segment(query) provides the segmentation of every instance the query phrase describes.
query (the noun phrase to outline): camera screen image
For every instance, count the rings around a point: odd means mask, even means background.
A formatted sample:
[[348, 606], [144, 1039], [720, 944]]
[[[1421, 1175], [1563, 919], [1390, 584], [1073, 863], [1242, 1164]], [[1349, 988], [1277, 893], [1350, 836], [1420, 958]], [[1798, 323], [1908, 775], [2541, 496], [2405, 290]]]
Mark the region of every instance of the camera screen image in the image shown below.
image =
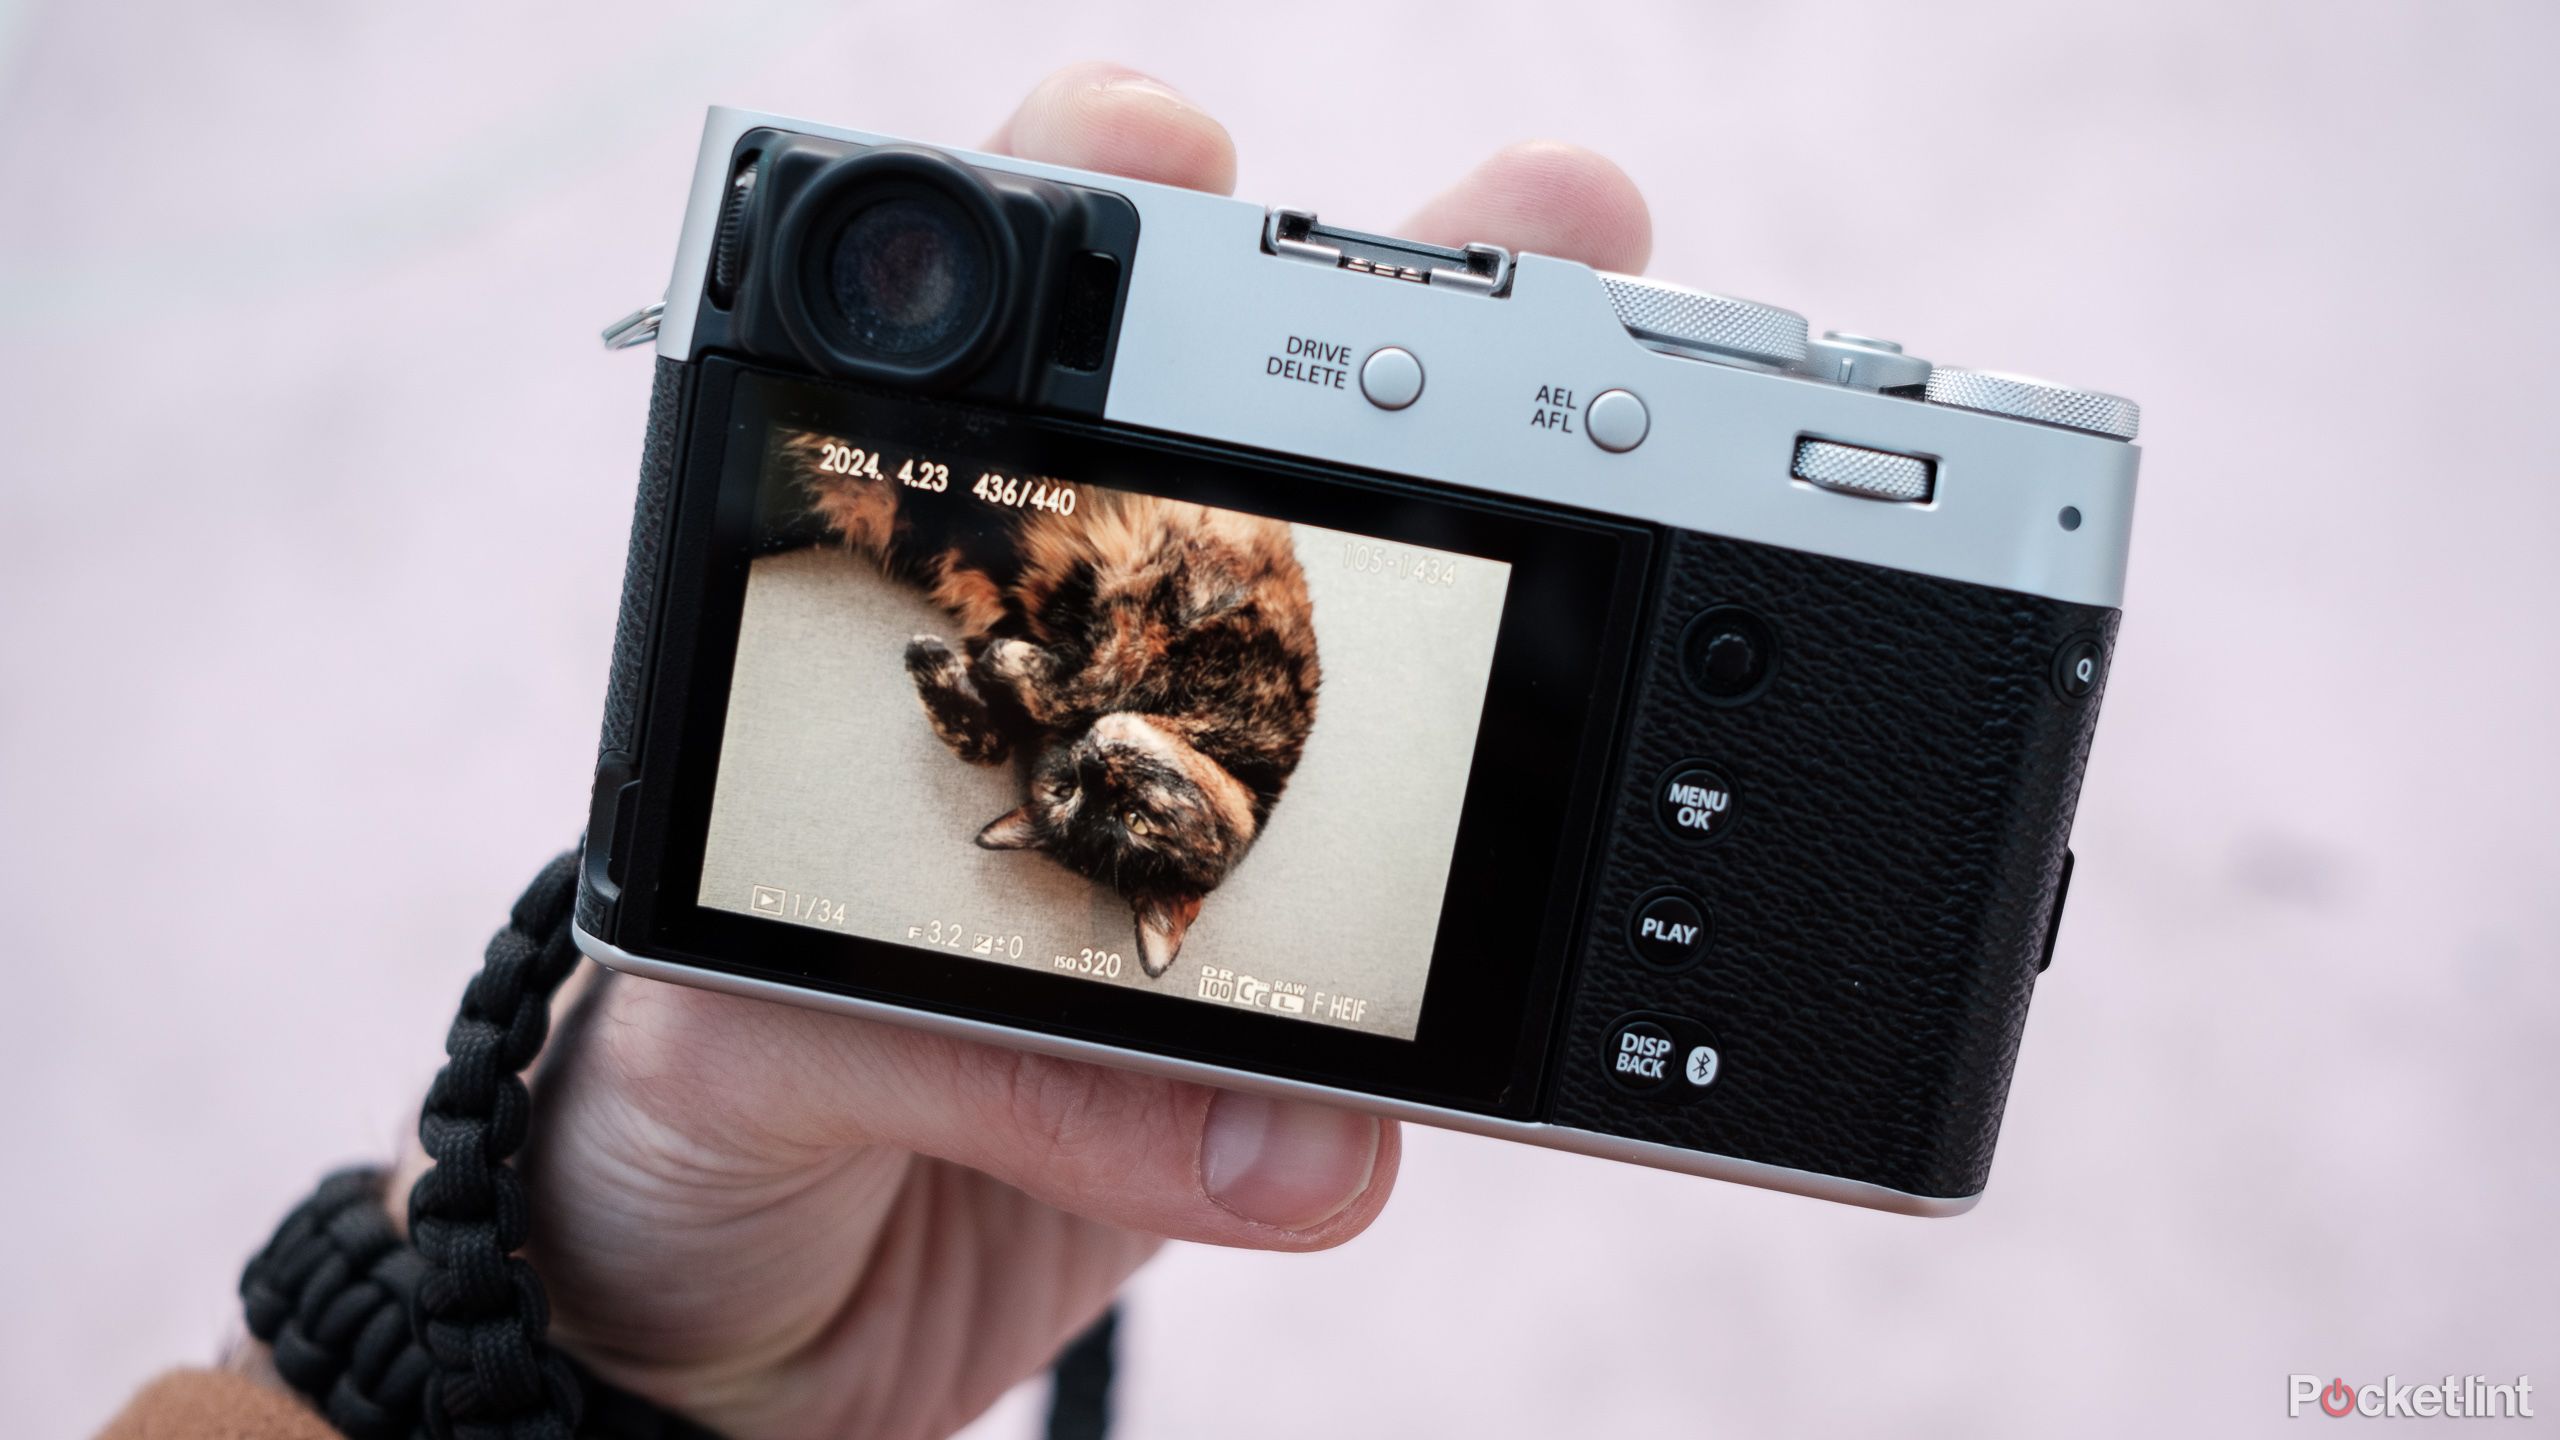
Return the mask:
[[764, 440], [757, 550], [749, 569], [697, 898], [701, 906], [903, 946], [1408, 1040], [1416, 1035], [1511, 575], [1508, 563], [1116, 488], [1096, 476], [1028, 473], [879, 436], [775, 425]]

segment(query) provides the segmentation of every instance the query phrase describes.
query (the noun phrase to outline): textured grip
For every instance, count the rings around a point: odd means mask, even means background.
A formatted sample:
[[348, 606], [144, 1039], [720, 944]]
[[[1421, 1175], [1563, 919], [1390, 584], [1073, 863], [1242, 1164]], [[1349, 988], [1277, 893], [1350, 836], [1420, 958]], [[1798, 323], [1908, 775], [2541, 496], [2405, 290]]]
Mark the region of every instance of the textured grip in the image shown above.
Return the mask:
[[[599, 749], [599, 771], [605, 770], [611, 757], [631, 757], [637, 752], [659, 578], [672, 513], [676, 462], [682, 431], [689, 368], [684, 362], [657, 358], [630, 535]], [[576, 922], [591, 933], [605, 934], [611, 907], [582, 866]], [[610, 837], [589, 835], [589, 845], [609, 843]]]
[[[1872, 1183], [1914, 1195], [1961, 1198], [1982, 1190], [2054, 901], [2099, 697], [2065, 700], [2052, 683], [2057, 652], [2076, 635], [2112, 643], [2116, 612], [1693, 534], [1676, 534], [1638, 698], [1551, 1094], [1554, 1123]], [[1678, 665], [1687, 620], [1716, 605], [1746, 606], [1776, 627], [1778, 666], [1763, 693], [1741, 705], [1709, 705], [1693, 694]], [[1680, 1016], [1713, 1034], [1722, 1068], [1706, 1091], [1634, 1096], [1616, 1087], [1604, 1058], [1620, 1017], [1642, 1010]], [[1628, 940], [1631, 918], [1648, 891], [1674, 884], [1705, 902], [1714, 937], [1702, 962], [1669, 976], [1639, 965]], [[1656, 785], [1689, 761], [1703, 761], [1731, 784], [1733, 809], [1710, 844], [1674, 840], [1658, 819]]]

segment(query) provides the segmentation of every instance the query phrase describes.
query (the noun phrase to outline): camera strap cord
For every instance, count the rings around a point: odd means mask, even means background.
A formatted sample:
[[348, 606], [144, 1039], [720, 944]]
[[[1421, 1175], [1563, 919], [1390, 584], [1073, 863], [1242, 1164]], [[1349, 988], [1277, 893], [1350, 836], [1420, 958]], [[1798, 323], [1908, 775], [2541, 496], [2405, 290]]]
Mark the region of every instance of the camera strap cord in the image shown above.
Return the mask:
[[[513, 1160], [527, 1139], [532, 1106], [523, 1075], [549, 1037], [551, 1000], [580, 960], [572, 935], [578, 855], [556, 857], [516, 902], [508, 925], [493, 935], [446, 1039], [447, 1061], [428, 1092], [418, 1131], [433, 1164], [410, 1191], [409, 1236], [404, 1242], [381, 1202], [385, 1171], [367, 1167], [336, 1172], [289, 1214], [242, 1275], [241, 1292], [249, 1330], [270, 1345], [277, 1371], [349, 1440], [718, 1440], [716, 1433], [598, 1379], [548, 1343], [546, 1291], [521, 1252], [529, 1230], [530, 1200]], [[1107, 1312], [1057, 1360], [1047, 1427], [1049, 1440], [1099, 1440], [1107, 1433], [1116, 1312]]]

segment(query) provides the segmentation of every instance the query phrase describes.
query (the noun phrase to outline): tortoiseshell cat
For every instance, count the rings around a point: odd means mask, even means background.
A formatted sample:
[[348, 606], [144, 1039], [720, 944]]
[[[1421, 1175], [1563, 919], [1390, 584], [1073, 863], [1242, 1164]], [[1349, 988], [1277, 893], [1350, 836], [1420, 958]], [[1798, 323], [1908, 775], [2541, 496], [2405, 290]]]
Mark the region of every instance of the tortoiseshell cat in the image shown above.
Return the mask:
[[904, 657], [933, 730], [963, 761], [992, 766], [1020, 753], [1029, 760], [1028, 800], [980, 829], [976, 843], [991, 850], [1036, 850], [1117, 891], [1132, 904], [1141, 966], [1151, 979], [1170, 968], [1206, 894], [1228, 875], [1260, 832], [1299, 761], [1315, 715], [1320, 676], [1311, 601], [1286, 523], [1119, 491], [1077, 489], [1074, 513], [994, 505], [962, 493], [937, 493], [821, 467], [822, 436], [785, 439], [817, 518], [836, 539], [922, 590], [960, 626], [958, 650], [938, 636], [916, 635]]

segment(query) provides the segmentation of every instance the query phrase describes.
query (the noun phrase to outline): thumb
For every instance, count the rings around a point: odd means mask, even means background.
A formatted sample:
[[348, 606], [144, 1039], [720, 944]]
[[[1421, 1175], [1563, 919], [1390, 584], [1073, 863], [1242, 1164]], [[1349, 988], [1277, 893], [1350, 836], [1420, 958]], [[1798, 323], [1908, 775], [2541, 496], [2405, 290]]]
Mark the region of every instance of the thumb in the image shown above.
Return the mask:
[[610, 986], [584, 1071], [569, 1083], [636, 1122], [611, 1127], [699, 1170], [709, 1150], [727, 1188], [760, 1168], [780, 1183], [867, 1146], [915, 1152], [978, 1170], [1059, 1208], [1115, 1227], [1211, 1244], [1292, 1250], [1329, 1248], [1363, 1231], [1383, 1208], [1396, 1171], [1400, 1138], [1393, 1122], [1307, 1102], [1225, 1091], [860, 1020], [623, 977]]

